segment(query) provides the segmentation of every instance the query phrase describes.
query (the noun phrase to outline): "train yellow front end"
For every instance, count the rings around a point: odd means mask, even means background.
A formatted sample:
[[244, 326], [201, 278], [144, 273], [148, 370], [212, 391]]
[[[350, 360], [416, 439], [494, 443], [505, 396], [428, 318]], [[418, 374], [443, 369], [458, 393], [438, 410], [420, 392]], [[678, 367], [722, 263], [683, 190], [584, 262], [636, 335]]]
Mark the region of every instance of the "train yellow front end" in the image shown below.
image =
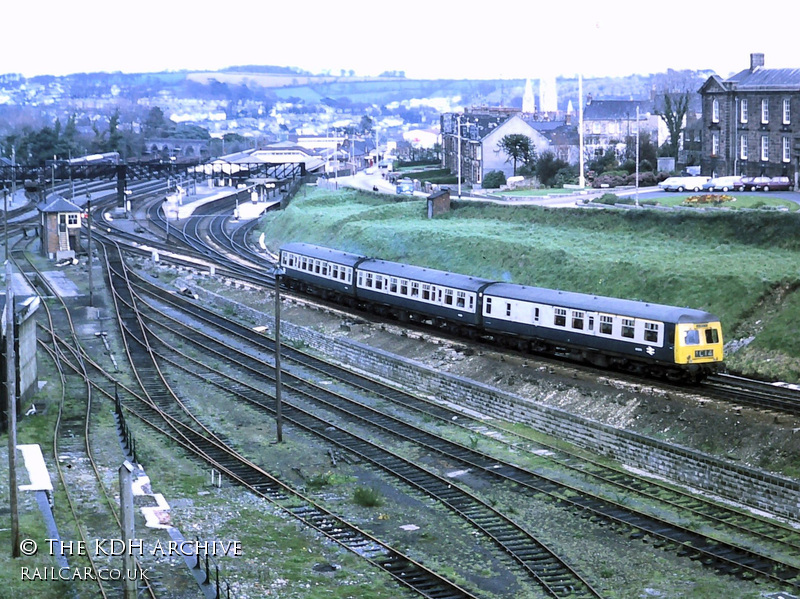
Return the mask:
[[675, 342], [674, 347], [675, 363], [684, 367], [694, 374], [696, 378], [701, 378], [722, 368], [724, 358], [723, 353], [723, 342], [721, 325], [719, 320], [705, 323], [679, 323], [675, 325]]

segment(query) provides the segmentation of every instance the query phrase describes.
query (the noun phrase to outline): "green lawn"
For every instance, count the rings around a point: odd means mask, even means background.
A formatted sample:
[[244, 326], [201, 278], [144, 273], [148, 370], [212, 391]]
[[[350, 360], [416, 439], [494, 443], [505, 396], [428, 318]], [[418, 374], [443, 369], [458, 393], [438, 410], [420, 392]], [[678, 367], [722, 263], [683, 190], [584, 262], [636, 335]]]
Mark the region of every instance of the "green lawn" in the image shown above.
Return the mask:
[[[698, 207], [715, 206], [727, 208], [732, 210], [741, 209], [774, 209], [780, 207], [784, 207], [790, 211], [796, 211], [800, 208], [800, 204], [790, 200], [774, 197], [735, 192], [730, 192], [725, 194], [712, 194], [678, 193], [671, 194], [667, 197], [662, 196], [652, 199], [661, 205], [670, 206], [687, 205], [686, 200], [689, 198], [700, 195], [711, 195], [732, 197], [733, 201], [723, 201], [718, 204], [703, 204]], [[640, 200], [649, 200], [647, 193], [640, 194]]]
[[[758, 321], [758, 336], [751, 348], [785, 355], [798, 362], [800, 346], [793, 323], [800, 322], [800, 301], [793, 301], [793, 289], [800, 286], [800, 214], [783, 212], [617, 210], [553, 209], [526, 206], [464, 205], [437, 219], [427, 219], [424, 200], [398, 203], [348, 190], [336, 192], [313, 190], [305, 197], [298, 196], [284, 212], [267, 214], [261, 225], [268, 244], [275, 249], [284, 241], [304, 241], [373, 256], [504, 281], [705, 309], [721, 317], [727, 339], [749, 336], [753, 323]], [[785, 295], [777, 310], [762, 314], [766, 300]], [[795, 376], [800, 376], [800, 368], [794, 367]]]
[[525, 189], [505, 190], [501, 191], [495, 190], [485, 190], [488, 192], [500, 195], [507, 196], [536, 197], [540, 196], [570, 194], [575, 193], [575, 190], [571, 190], [560, 188], [545, 188], [541, 189]]

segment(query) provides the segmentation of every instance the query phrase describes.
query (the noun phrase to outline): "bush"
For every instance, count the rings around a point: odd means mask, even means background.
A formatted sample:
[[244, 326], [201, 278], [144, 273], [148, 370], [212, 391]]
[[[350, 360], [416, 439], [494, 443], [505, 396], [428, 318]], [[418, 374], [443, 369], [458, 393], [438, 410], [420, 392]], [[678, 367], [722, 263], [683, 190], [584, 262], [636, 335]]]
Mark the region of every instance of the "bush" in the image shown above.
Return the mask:
[[491, 171], [485, 175], [483, 180], [482, 187], [489, 189], [497, 189], [502, 185], [506, 185], [506, 178], [505, 174], [501, 171]]
[[616, 194], [610, 193], [604, 193], [603, 195], [591, 201], [594, 203], [598, 203], [608, 205], [612, 205], [620, 203], [620, 198]]
[[364, 507], [380, 507], [384, 502], [383, 496], [379, 490], [373, 487], [366, 487], [362, 486], [356, 488], [353, 496], [355, 503]]

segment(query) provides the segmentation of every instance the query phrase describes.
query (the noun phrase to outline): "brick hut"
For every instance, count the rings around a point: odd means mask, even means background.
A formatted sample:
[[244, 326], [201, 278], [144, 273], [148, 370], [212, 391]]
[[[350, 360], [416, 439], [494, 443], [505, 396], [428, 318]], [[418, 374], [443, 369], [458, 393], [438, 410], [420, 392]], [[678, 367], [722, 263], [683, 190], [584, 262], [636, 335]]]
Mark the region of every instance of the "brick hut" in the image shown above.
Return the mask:
[[41, 203], [38, 207], [40, 211], [41, 237], [41, 245], [43, 255], [56, 260], [74, 258], [79, 247], [81, 226], [81, 208], [60, 196], [53, 196], [46, 202]]

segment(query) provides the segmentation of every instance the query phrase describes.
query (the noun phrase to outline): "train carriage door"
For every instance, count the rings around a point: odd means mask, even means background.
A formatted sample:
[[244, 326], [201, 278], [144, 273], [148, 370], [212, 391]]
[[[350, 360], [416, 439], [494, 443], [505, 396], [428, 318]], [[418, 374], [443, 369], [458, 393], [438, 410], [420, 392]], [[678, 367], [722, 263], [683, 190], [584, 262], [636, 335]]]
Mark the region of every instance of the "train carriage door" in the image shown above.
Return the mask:
[[437, 303], [442, 304], [442, 298], [443, 290], [440, 288], [438, 288], [436, 298], [437, 296]]

